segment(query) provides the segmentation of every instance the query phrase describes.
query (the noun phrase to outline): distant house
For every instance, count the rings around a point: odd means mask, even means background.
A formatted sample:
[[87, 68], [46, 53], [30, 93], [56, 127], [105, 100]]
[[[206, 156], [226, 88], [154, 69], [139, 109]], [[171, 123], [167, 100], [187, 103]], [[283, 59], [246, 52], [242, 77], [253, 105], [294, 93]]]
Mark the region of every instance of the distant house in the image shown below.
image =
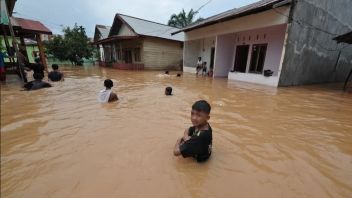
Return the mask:
[[197, 57], [201, 57], [207, 64], [208, 70], [213, 71], [213, 77], [225, 77], [229, 79], [273, 86], [284, 86], [314, 83], [344, 81], [352, 65], [352, 48], [342, 44], [338, 44], [331, 39], [352, 29], [352, 14], [350, 10], [352, 4], [350, 0], [333, 1], [329, 0], [306, 0], [302, 1], [280, 0], [262, 0], [243, 7], [233, 9], [208, 18], [198, 23], [191, 25], [173, 33], [185, 32], [183, 71], [195, 72]]
[[102, 26], [96, 26], [95, 44], [102, 46], [104, 55], [104, 57], [100, 63], [100, 65], [114, 67], [112, 68], [137, 70], [142, 69], [155, 69], [159, 70], [166, 69], [181, 69], [182, 65], [183, 41], [183, 34], [171, 35], [171, 33], [179, 30], [179, 29], [162, 24], [134, 17], [121, 14], [116, 14], [114, 20], [107, 37], [106, 38], [107, 28], [102, 31]]
[[[110, 28], [111, 28], [110, 26], [100, 25], [96, 25], [95, 27], [95, 31], [93, 41], [94, 42], [101, 41], [99, 40], [105, 39], [109, 36]], [[102, 44], [98, 44], [97, 46], [99, 53], [99, 61], [105, 61], [104, 54], [103, 46]]]

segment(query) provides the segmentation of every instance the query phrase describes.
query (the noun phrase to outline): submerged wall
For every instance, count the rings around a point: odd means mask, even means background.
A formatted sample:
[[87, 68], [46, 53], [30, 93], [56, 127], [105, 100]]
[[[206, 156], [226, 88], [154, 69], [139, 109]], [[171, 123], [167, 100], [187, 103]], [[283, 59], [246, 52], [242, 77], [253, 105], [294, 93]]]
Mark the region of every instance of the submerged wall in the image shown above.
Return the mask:
[[[336, 36], [348, 32], [352, 30], [352, 14], [351, 10], [352, 4], [352, 0], [340, 0], [336, 1], [328, 0], [301, 0], [296, 2], [291, 12], [293, 19], [289, 26], [286, 50], [280, 77], [279, 86], [283, 86], [298, 85], [316, 83], [335, 82], [344, 81], [349, 71], [352, 67], [352, 46], [345, 44], [338, 44], [332, 39]], [[340, 59], [336, 67], [335, 67], [340, 49], [342, 49]]]

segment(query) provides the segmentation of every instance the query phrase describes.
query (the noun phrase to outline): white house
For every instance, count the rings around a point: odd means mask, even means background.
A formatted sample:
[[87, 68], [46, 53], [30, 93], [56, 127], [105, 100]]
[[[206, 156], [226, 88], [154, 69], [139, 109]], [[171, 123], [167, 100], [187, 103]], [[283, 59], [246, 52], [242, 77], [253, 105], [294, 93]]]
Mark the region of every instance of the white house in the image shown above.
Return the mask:
[[[208, 18], [198, 23], [193, 24], [173, 33], [185, 32], [185, 39], [183, 55], [183, 71], [188, 72], [196, 72], [197, 57], [201, 57], [214, 77], [225, 77], [229, 79], [272, 86], [280, 86], [337, 81], [342, 81], [344, 72], [348, 73], [352, 55], [351, 50], [342, 52], [343, 58], [338, 60], [339, 64], [336, 70], [336, 74], [331, 75], [331, 71], [334, 67], [338, 53], [320, 48], [316, 40], [328, 48], [339, 49], [339, 45], [332, 41], [332, 37], [318, 30], [325, 29], [330, 25], [342, 26], [334, 30], [343, 33], [348, 30], [348, 26], [352, 21], [338, 15], [339, 11], [347, 15], [347, 8], [343, 8], [343, 2], [330, 2], [326, 0], [322, 3], [316, 0], [302, 1], [280, 0], [262, 0], [243, 7], [233, 9]], [[341, 4], [341, 10], [334, 6]], [[311, 24], [315, 24], [313, 29]], [[311, 37], [316, 34], [316, 38]]]

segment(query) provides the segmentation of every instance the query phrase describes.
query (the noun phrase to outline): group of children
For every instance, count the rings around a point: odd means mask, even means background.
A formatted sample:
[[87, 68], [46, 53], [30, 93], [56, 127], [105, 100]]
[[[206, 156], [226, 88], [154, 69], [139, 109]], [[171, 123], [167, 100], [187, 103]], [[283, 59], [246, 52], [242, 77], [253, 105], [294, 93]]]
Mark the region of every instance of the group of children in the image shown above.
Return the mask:
[[203, 62], [201, 57], [198, 57], [198, 59], [196, 67], [196, 75], [198, 76], [201, 71], [201, 75], [204, 76], [212, 76], [213, 74], [213, 72], [211, 68], [208, 72], [207, 69], [208, 71], [207, 66], [207, 62], [203, 61], [205, 62]]
[[[47, 82], [43, 81], [44, 75], [44, 66], [37, 60], [36, 59], [36, 64], [32, 64], [31, 66], [26, 68], [26, 70], [33, 70], [33, 76], [34, 80], [29, 82], [28, 82], [23, 86], [25, 90], [29, 91], [34, 90], [51, 87], [51, 84]], [[57, 64], [53, 64], [52, 67], [52, 72], [51, 70], [48, 74], [48, 79], [53, 82], [55, 82], [64, 80], [64, 76], [62, 72], [59, 71], [59, 67]]]
[[[192, 126], [185, 130], [182, 137], [178, 138], [176, 142], [173, 153], [176, 157], [181, 155], [185, 158], [192, 157], [198, 161], [196, 162], [203, 162], [207, 160], [210, 156], [212, 152], [212, 129], [208, 121], [210, 118], [211, 105], [207, 101], [203, 100], [199, 100], [192, 105], [191, 118]], [[113, 81], [110, 79], [106, 79], [104, 82], [105, 89], [100, 91], [98, 95], [98, 101], [102, 103], [113, 102], [118, 100], [118, 95], [111, 90], [113, 86]], [[165, 87], [165, 96], [172, 96], [172, 87]], [[169, 74], [166, 71], [165, 74]]]

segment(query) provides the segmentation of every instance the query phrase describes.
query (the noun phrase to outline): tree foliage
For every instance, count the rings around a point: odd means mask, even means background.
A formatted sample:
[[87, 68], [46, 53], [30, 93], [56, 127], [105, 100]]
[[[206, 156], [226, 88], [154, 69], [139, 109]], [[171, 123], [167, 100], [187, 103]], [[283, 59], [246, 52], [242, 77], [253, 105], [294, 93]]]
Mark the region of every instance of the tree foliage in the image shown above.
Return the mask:
[[48, 53], [52, 55], [56, 58], [60, 60], [69, 60], [75, 64], [79, 64], [80, 60], [79, 59], [84, 57], [88, 59], [93, 56], [93, 47], [89, 43], [89, 39], [86, 34], [84, 27], [75, 24], [73, 28], [67, 27], [63, 29], [64, 36], [54, 36], [54, 38], [46, 43], [46, 48]]
[[[178, 14], [172, 14], [168, 22], [168, 25], [174, 27], [178, 28], [182, 28], [187, 26], [193, 23], [195, 18], [196, 14], [198, 14], [198, 12], [191, 9], [187, 14], [183, 8], [182, 11]], [[201, 18], [199, 18], [195, 21], [198, 22], [204, 19]]]

